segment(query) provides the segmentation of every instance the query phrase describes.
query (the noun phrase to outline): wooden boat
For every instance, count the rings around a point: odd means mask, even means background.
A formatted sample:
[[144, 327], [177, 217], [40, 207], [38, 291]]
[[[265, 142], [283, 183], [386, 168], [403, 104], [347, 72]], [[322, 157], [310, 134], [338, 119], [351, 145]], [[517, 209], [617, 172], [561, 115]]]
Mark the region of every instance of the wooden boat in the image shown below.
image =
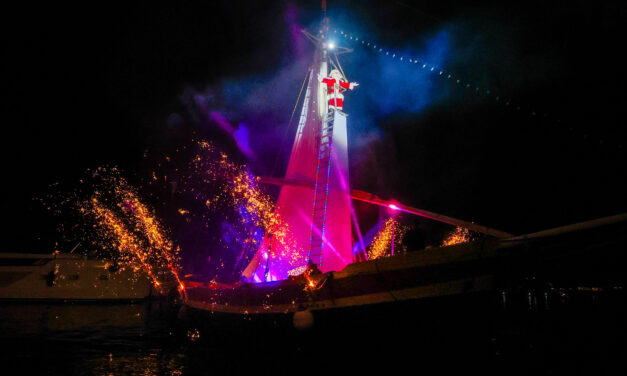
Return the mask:
[[497, 304], [503, 307], [518, 307], [524, 310], [545, 309], [564, 301], [564, 297], [605, 294], [622, 294], [625, 279], [623, 255], [627, 247], [627, 213], [535, 233], [503, 239], [490, 238], [456, 245], [426, 249], [374, 260], [350, 264], [343, 271], [323, 273], [310, 270], [299, 276], [280, 281], [262, 283], [224, 284], [187, 281], [185, 305], [188, 309], [202, 311], [208, 314], [231, 314], [243, 319], [253, 316], [280, 317], [298, 327], [311, 325], [316, 315], [360, 307], [389, 306], [404, 302], [438, 298], [465, 299], [470, 296], [489, 296], [490, 304]]
[[[551, 299], [561, 299], [567, 289], [570, 293], [606, 292], [623, 288], [624, 279], [619, 256], [625, 251], [626, 215], [624, 214], [520, 236], [516, 236], [469, 222], [384, 200], [374, 195], [348, 188], [347, 135], [347, 115], [333, 105], [335, 99], [322, 83], [327, 75], [327, 66], [334, 66], [342, 72], [336, 53], [349, 51], [333, 45], [329, 38], [328, 20], [324, 18], [318, 36], [305, 32], [317, 47], [303, 104], [300, 121], [286, 175], [282, 178], [264, 178], [263, 182], [282, 186], [277, 206], [282, 218], [297, 230], [299, 238], [293, 250], [308, 260], [307, 270], [301, 275], [287, 277], [289, 269], [305, 265], [284, 266], [285, 259], [272, 259], [268, 244], [262, 245], [243, 274], [247, 282], [232, 284], [187, 280], [183, 309], [193, 314], [228, 315], [241, 318], [266, 320], [270, 315], [275, 320], [288, 321], [297, 327], [310, 327], [315, 317], [343, 310], [374, 310], [384, 306], [408, 308], [401, 302], [414, 302], [438, 299], [450, 299], [468, 302], [467, 308], [477, 304], [479, 298], [465, 299], [480, 296], [483, 303], [527, 307], [549, 307]], [[470, 229], [484, 235], [481, 240], [455, 245], [424, 249], [356, 263], [350, 244], [351, 222], [350, 199], [355, 199]], [[399, 309], [385, 309], [397, 313]]]

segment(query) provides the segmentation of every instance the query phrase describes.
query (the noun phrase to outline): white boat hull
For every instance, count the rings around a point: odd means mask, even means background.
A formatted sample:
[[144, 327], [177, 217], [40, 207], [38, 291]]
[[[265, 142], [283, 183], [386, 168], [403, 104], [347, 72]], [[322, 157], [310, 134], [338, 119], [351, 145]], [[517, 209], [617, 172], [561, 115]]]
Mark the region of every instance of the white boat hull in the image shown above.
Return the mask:
[[149, 279], [142, 273], [137, 273], [127, 270], [113, 272], [109, 270], [105, 261], [67, 254], [60, 254], [54, 255], [44, 254], [2, 253], [0, 257], [0, 300], [13, 301], [128, 301], [145, 299], [151, 295], [152, 289]]

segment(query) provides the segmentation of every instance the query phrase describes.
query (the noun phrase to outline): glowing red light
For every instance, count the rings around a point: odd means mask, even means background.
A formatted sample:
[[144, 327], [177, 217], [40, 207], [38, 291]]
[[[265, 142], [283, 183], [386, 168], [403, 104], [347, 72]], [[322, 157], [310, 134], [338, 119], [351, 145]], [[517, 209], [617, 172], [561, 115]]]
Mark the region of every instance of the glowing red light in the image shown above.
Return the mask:
[[399, 210], [401, 209], [394, 204], [389, 204], [388, 207], [393, 210]]

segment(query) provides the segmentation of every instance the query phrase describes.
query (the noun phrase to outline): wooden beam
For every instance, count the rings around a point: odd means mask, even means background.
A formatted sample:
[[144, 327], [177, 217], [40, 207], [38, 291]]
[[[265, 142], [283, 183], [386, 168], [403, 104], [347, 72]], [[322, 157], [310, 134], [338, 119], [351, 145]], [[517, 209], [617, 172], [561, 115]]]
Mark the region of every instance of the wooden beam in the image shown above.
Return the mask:
[[[383, 199], [376, 195], [363, 191], [354, 189], [349, 193], [352, 199], [377, 205], [386, 207], [393, 210], [401, 211], [416, 215], [436, 221], [469, 229], [470, 230], [499, 238], [508, 238], [513, 236], [512, 234], [499, 230], [491, 228], [474, 223], [413, 207], [401, 204], [397, 202]], [[285, 184], [305, 187], [313, 189], [314, 184], [313, 181], [294, 179], [289, 179], [269, 177], [261, 177], [259, 180], [260, 183], [276, 185], [280, 186]]]

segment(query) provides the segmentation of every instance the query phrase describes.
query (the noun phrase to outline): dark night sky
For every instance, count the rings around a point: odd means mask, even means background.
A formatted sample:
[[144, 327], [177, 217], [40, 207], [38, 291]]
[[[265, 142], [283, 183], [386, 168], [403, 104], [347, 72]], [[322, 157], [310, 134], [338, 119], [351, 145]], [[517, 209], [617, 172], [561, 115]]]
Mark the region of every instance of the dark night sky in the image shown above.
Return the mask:
[[[370, 1], [329, 1], [329, 13], [338, 28], [352, 29], [391, 49], [422, 51], [440, 31], [448, 34], [446, 55], [441, 62], [446, 69], [501, 94], [522, 106], [522, 112], [447, 83], [435, 82], [431, 90], [399, 88], [405, 97], [429, 95], [423, 107], [386, 112], [384, 108], [367, 111], [349, 106], [361, 104], [387, 80], [372, 75], [395, 74], [396, 61], [377, 71], [367, 70], [367, 61], [379, 59], [371, 52], [360, 51], [343, 59], [348, 76], [363, 85], [347, 96], [347, 108], [356, 131], [351, 136], [351, 179], [353, 186], [418, 207], [474, 221], [515, 233], [521, 233], [627, 211], [625, 175], [625, 62], [620, 53], [624, 46], [625, 5], [618, 1], [530, 1], [514, 6], [495, 1], [382, 2]], [[43, 247], [33, 239], [50, 225], [31, 200], [45, 193], [50, 182], [72, 182], [88, 167], [119, 164], [130, 176], [146, 174], [142, 156], [145, 150], [160, 147], [192, 129], [207, 138], [220, 134], [190, 120], [184, 131], [171, 121], [173, 113], [189, 119], [185, 92], [218, 93], [212, 103], [235, 123], [248, 122], [251, 145], [259, 157], [250, 164], [259, 174], [269, 174], [277, 151], [265, 145], [270, 137], [283, 134], [306, 67], [297, 63], [310, 53], [310, 46], [292, 40], [290, 23], [310, 27], [318, 18], [317, 1], [215, 1], [211, 2], [176, 2], [164, 7], [148, 2], [121, 5], [85, 3], [77, 7], [56, 4], [6, 9], [3, 22], [5, 110], [3, 125], [3, 208], [11, 223], [5, 227], [4, 251]], [[248, 88], [259, 91], [255, 102], [240, 92]], [[266, 82], [281, 82], [263, 91]], [[264, 101], [273, 102], [266, 111]]]

